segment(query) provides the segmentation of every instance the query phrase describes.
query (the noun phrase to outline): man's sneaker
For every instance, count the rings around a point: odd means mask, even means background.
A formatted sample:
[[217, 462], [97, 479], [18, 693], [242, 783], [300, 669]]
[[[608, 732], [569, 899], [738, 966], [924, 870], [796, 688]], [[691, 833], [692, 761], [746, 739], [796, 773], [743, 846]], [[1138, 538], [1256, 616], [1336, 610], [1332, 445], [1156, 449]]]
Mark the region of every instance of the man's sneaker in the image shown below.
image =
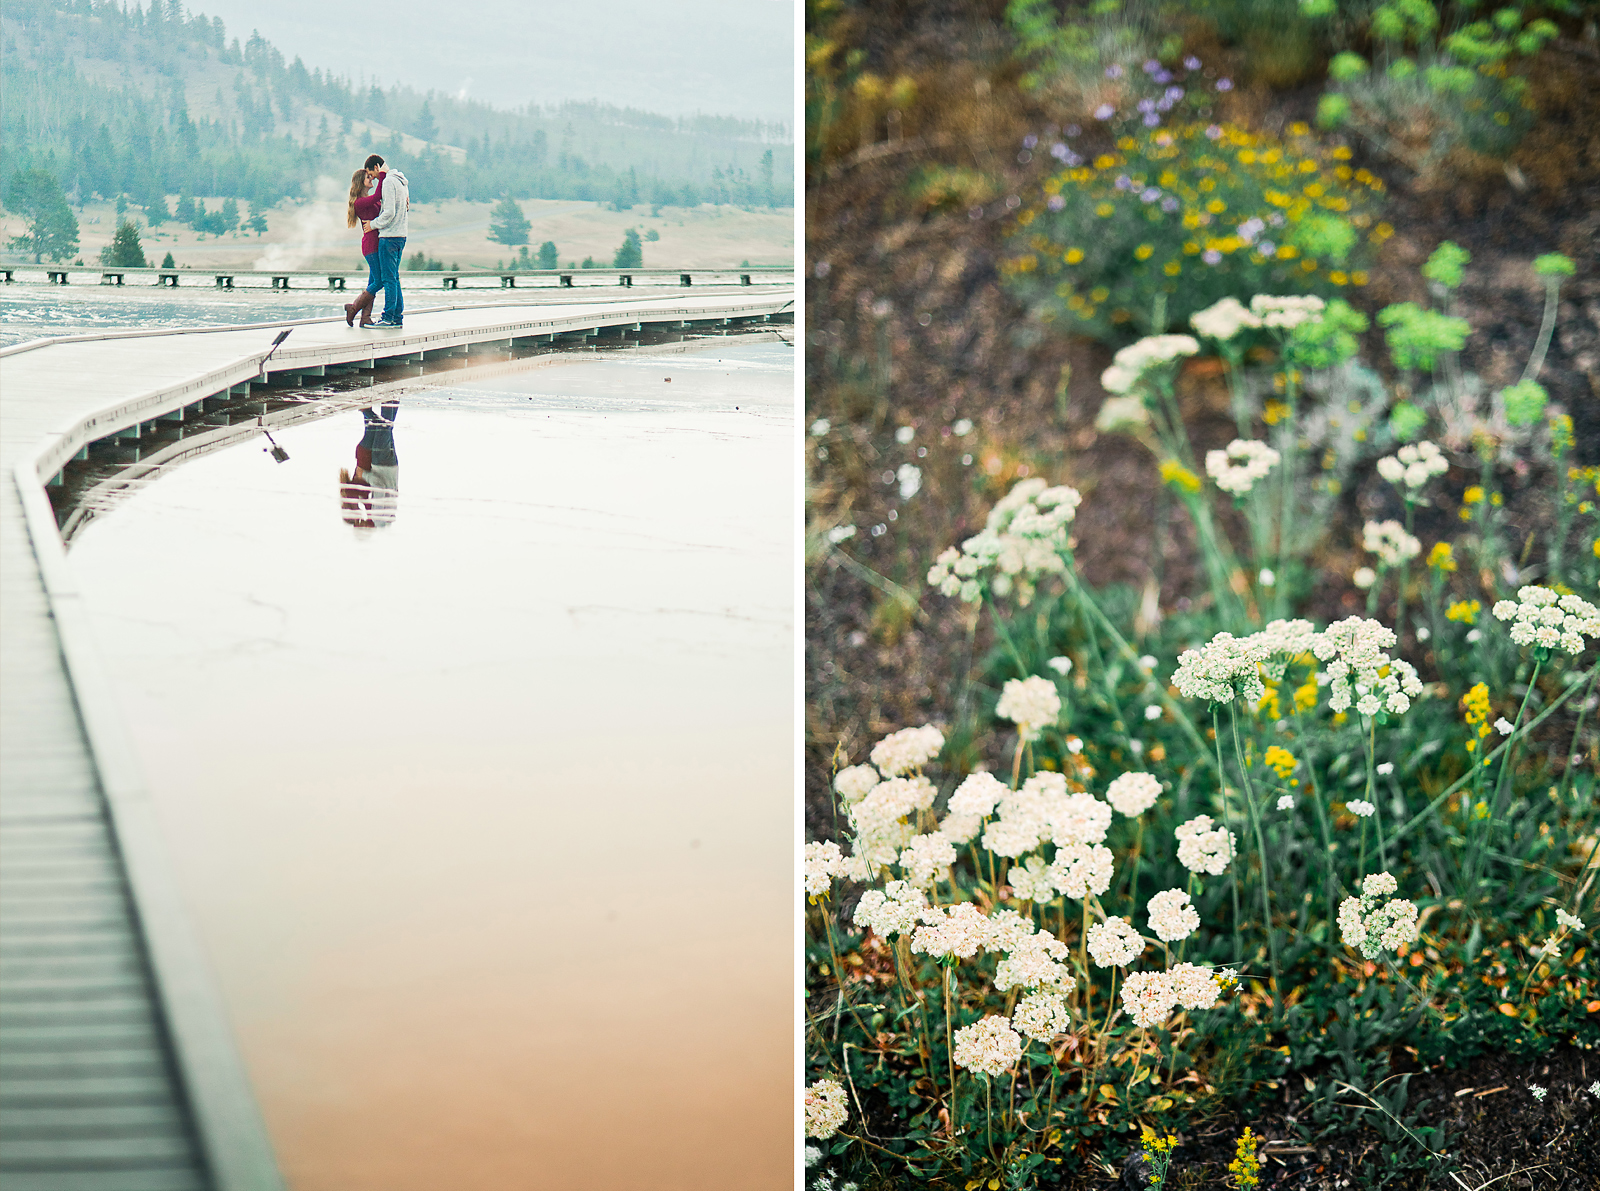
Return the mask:
[[399, 321], [379, 320], [376, 325], [386, 327], [400, 328], [403, 327], [403, 321]]

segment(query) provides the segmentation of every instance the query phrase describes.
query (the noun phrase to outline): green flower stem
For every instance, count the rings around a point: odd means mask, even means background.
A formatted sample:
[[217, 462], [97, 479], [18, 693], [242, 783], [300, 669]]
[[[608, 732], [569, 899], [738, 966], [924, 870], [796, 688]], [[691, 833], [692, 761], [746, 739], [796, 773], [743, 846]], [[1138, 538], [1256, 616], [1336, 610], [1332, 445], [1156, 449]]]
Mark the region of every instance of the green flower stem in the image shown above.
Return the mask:
[[947, 964], [941, 964], [943, 971], [943, 981], [948, 1067], [950, 1094], [949, 1098], [951, 1135], [955, 1136], [958, 1131], [958, 1111], [957, 1088], [953, 1055], [954, 1049], [951, 1004], [951, 967]]
[[[1139, 656], [1096, 603], [1081, 580], [1069, 569], [1069, 579], [1079, 594], [1080, 607], [1084, 608], [1125, 658], [1137, 665]], [[1170, 695], [1165, 688], [1158, 685], [1157, 698], [1165, 709], [1169, 712], [1197, 748], [1199, 757], [1212, 765], [1204, 738], [1179, 704]]]
[[[1243, 956], [1240, 929], [1240, 915], [1236, 855], [1230, 855], [1228, 870], [1233, 909], [1232, 928], [1234, 954], [1241, 962]], [[1228, 819], [1228, 790], [1226, 770], [1223, 762], [1218, 710], [1216, 704], [1212, 702], [1213, 734], [1216, 751], [1216, 765], [1221, 793], [1224, 818]]]
[[1242, 369], [1243, 354], [1231, 340], [1221, 345], [1221, 353], [1226, 365], [1226, 372], [1230, 393], [1230, 400], [1239, 438], [1249, 439], [1251, 430], [1251, 418], [1247, 403], [1247, 396]]
[[1142, 842], [1144, 831], [1144, 816], [1140, 815], [1135, 845], [1132, 858], [1129, 898], [1134, 907], [1138, 905], [1138, 889], [1140, 865], [1142, 853]]
[[1545, 278], [1546, 295], [1542, 322], [1534, 350], [1520, 380], [1524, 382], [1536, 379], [1542, 368], [1552, 336], [1558, 307], [1559, 278], [1553, 275]]
[[1564, 450], [1558, 449], [1555, 453], [1555, 468], [1557, 481], [1556, 508], [1558, 525], [1557, 531], [1550, 540], [1547, 548], [1549, 573], [1546, 582], [1552, 584], [1562, 579], [1565, 542], [1570, 531], [1571, 511], [1568, 501], [1568, 485], [1567, 468], [1564, 464]]
[[[1409, 559], [1402, 559], [1398, 571], [1397, 612], [1394, 631], [1397, 639], [1397, 648], [1403, 646], [1407, 605], [1407, 585], [1409, 570]], [[1412, 534], [1414, 515], [1414, 502], [1408, 498], [1405, 502], [1405, 528], [1408, 535]]]
[[1287, 409], [1281, 441], [1283, 445], [1280, 461], [1280, 484], [1281, 500], [1279, 521], [1276, 594], [1275, 607], [1281, 615], [1286, 613], [1286, 590], [1285, 579], [1293, 548], [1293, 535], [1295, 484], [1298, 457], [1297, 424], [1297, 390], [1292, 362], [1285, 353], [1283, 357], [1285, 381], [1285, 402]]
[[1089, 904], [1087, 896], [1081, 903], [1082, 909], [1080, 931], [1080, 963], [1084, 981], [1084, 993], [1083, 1014], [1086, 1021], [1091, 1020], [1091, 1012], [1093, 985], [1093, 979], [1087, 955], [1087, 935], [1089, 927]]
[[1322, 840], [1325, 869], [1325, 887], [1328, 903], [1328, 921], [1331, 925], [1337, 918], [1338, 885], [1331, 832], [1325, 804], [1323, 783], [1315, 780], [1314, 766], [1308, 757], [1308, 771], [1315, 785], [1313, 802], [1317, 815]]
[[1531, 674], [1511, 732], [1507, 737], [1506, 743], [1513, 747], [1502, 762], [1497, 778], [1492, 811], [1492, 818], [1497, 820], [1502, 812], [1502, 804], [1509, 776], [1514, 766], [1516, 747], [1520, 742], [1518, 729], [1520, 728], [1527, 705], [1535, 689], [1542, 665], [1542, 659], [1536, 656], [1533, 670]]
[[989, 611], [992, 622], [1002, 642], [1016, 665], [1019, 679], [1029, 677], [1029, 671], [1018, 650], [993, 600], [986, 593], [983, 600]]
[[1280, 985], [1280, 972], [1278, 943], [1271, 916], [1269, 859], [1261, 824], [1259, 810], [1255, 802], [1253, 787], [1238, 725], [1236, 705], [1229, 703], [1230, 718], [1237, 760], [1243, 780], [1245, 802], [1248, 810], [1262, 868], [1260, 890], [1263, 913], [1263, 928], [1267, 937], [1274, 995], [1274, 1012], [1281, 1015], [1282, 991]]
[[[1450, 796], [1474, 779], [1475, 773], [1471, 771], [1480, 768], [1485, 760], [1492, 760], [1511, 746], [1508, 737], [1486, 757], [1474, 757], [1474, 766], [1435, 795], [1433, 800], [1407, 821], [1405, 825], [1389, 837], [1390, 844], [1396, 844], [1428, 821]], [[1584, 680], [1579, 679], [1561, 695], [1550, 702], [1550, 706], [1528, 721], [1528, 733], [1532, 731], [1561, 708], [1584, 684]], [[1594, 666], [1583, 677], [1593, 683], [1596, 676], [1600, 676], [1600, 666]]]
[[[1584, 725], [1588, 712], [1588, 695], [1594, 688], [1596, 675], [1600, 673], [1600, 667], [1591, 672], [1585, 697], [1580, 704], [1580, 711], [1573, 737], [1573, 746], [1567, 750], [1562, 781], [1559, 790], [1558, 797], [1564, 800], [1567, 790], [1567, 784], [1571, 780], [1573, 767], [1571, 760], [1574, 750], [1579, 746]], [[1573, 689], [1584, 684], [1580, 682], [1571, 684]]]

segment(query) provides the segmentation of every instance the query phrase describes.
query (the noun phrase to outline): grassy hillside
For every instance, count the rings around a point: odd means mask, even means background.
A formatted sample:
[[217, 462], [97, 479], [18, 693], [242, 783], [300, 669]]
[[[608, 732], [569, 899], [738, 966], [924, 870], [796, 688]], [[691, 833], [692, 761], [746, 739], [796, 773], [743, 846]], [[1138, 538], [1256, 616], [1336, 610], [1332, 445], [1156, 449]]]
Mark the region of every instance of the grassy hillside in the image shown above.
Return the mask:
[[435, 93], [358, 87], [350, 80], [309, 70], [260, 37], [231, 37], [222, 23], [163, 0], [124, 9], [112, 0], [8, 0], [0, 20], [7, 89], [0, 126], [7, 152], [1, 186], [31, 167], [50, 170], [77, 203], [124, 194], [158, 225], [164, 198], [186, 193], [234, 198], [258, 208], [316, 196], [318, 177], [345, 179], [370, 151], [381, 152], [408, 174], [418, 200], [513, 197], [692, 207], [704, 202], [766, 208], [793, 205], [792, 131], [783, 125], [723, 117], [667, 117], [594, 103], [505, 111]]

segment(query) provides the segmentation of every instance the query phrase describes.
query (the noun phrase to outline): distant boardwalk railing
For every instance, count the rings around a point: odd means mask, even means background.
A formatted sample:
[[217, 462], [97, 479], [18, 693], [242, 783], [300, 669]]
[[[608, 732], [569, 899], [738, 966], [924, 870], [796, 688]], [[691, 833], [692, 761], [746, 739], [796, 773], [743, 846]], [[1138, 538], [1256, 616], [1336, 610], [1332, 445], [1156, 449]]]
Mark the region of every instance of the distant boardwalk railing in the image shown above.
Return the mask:
[[[461, 288], [461, 282], [497, 282], [500, 288], [622, 286], [640, 286], [787, 285], [794, 280], [793, 266], [740, 266], [735, 267], [531, 269], [402, 270], [403, 283], [413, 288], [426, 288], [435, 278], [446, 291]], [[343, 291], [366, 278], [365, 269], [281, 270], [242, 269], [214, 266], [201, 268], [127, 267], [95, 265], [2, 264], [0, 279], [9, 284], [30, 276], [57, 285], [93, 283], [116, 286], [141, 283], [161, 287], [205, 285], [226, 290], [257, 289], [282, 292], [320, 287], [292, 284], [295, 279], [321, 281], [329, 291]], [[494, 288], [480, 285], [466, 288]]]

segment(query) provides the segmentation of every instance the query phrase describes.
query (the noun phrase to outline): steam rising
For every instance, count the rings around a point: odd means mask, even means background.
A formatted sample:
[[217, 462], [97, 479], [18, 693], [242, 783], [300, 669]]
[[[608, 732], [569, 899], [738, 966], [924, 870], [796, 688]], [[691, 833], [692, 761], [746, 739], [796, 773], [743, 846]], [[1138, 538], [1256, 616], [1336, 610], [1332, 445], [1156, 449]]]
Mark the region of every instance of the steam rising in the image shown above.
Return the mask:
[[345, 207], [348, 192], [347, 184], [324, 174], [317, 178], [314, 185], [315, 197], [295, 210], [290, 234], [286, 240], [269, 245], [251, 267], [258, 271], [284, 270], [294, 271], [311, 267], [319, 254], [335, 250], [340, 241], [348, 241], [350, 247], [358, 249], [355, 231], [345, 228]]

